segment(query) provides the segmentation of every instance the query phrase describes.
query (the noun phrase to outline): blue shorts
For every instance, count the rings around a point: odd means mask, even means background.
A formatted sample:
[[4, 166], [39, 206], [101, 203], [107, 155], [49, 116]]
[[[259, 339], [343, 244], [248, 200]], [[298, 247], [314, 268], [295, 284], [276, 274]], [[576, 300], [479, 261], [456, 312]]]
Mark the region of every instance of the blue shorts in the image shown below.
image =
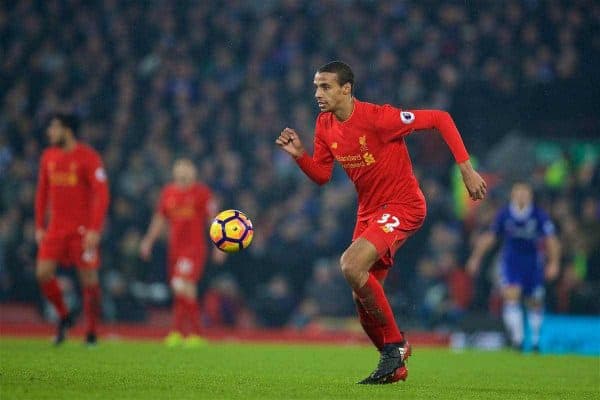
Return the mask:
[[501, 286], [519, 286], [524, 297], [542, 298], [544, 295], [544, 271], [542, 262], [540, 260], [531, 259], [518, 261], [504, 260], [501, 261], [500, 270]]

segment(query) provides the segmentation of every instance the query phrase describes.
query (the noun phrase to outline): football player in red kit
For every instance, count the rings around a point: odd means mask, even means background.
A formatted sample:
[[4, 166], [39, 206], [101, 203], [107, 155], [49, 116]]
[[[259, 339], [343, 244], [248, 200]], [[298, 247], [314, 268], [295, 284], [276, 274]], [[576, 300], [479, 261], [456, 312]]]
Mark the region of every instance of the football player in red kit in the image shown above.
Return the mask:
[[59, 317], [55, 343], [60, 345], [65, 339], [67, 330], [73, 323], [72, 316], [65, 304], [55, 273], [58, 264], [69, 266], [76, 265], [83, 291], [83, 306], [87, 344], [95, 344], [97, 339], [96, 325], [100, 312], [100, 290], [98, 274], [100, 263], [99, 250], [100, 236], [109, 203], [109, 192], [106, 175], [100, 156], [90, 147], [77, 141], [76, 136], [78, 122], [75, 116], [63, 114], [56, 114], [51, 118], [47, 131], [50, 147], [43, 152], [40, 163], [35, 205], [36, 240], [38, 244], [36, 275], [44, 296], [54, 305]]
[[366, 384], [390, 383], [406, 379], [408, 373], [405, 363], [412, 350], [396, 323], [392, 310], [383, 290], [383, 283], [396, 251], [423, 223], [426, 213], [425, 199], [415, 178], [404, 137], [416, 130], [436, 129], [448, 145], [462, 173], [464, 183], [473, 201], [483, 199], [486, 194], [486, 183], [472, 167], [460, 134], [448, 112], [436, 110], [404, 110], [388, 105], [378, 105], [360, 101], [353, 96], [354, 74], [349, 66], [337, 60], [320, 67], [314, 78], [316, 100], [321, 112], [317, 117], [314, 139], [314, 152], [312, 157], [306, 153], [299, 134], [292, 129], [286, 127], [276, 140], [276, 144], [293, 157], [305, 174], [318, 184], [325, 184], [331, 177], [334, 160], [338, 161], [354, 184], [358, 194], [357, 220], [351, 245], [345, 250], [340, 260], [342, 272], [352, 289], [361, 325], [380, 353], [380, 361], [373, 373], [359, 383]]
[[[142, 259], [149, 260], [153, 245], [165, 228], [169, 226], [168, 243], [168, 275], [174, 295], [173, 304], [173, 329], [165, 339], [167, 346], [174, 346], [184, 343], [184, 325], [187, 319], [191, 326], [191, 333], [185, 339], [185, 346], [194, 347], [204, 344], [200, 334], [200, 312], [197, 300], [197, 285], [203, 273], [207, 255], [207, 245], [206, 230], [211, 218], [216, 214], [216, 207], [210, 188], [196, 181], [196, 168], [190, 159], [179, 159], [173, 164], [173, 182], [164, 187], [159, 200], [158, 208], [141, 243], [140, 250]], [[215, 253], [215, 257], [224, 257]]]

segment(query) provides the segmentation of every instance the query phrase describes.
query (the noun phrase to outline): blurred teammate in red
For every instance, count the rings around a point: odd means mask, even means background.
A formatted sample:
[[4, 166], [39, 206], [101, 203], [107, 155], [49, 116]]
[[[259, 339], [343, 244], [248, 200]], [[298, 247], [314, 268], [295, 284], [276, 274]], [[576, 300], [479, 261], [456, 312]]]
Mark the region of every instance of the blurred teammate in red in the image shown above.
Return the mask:
[[62, 343], [66, 337], [66, 331], [73, 323], [72, 315], [66, 306], [55, 273], [58, 264], [68, 266], [75, 265], [83, 288], [83, 308], [85, 321], [86, 343], [95, 344], [97, 339], [96, 325], [100, 312], [100, 290], [98, 274], [100, 263], [99, 250], [100, 236], [109, 203], [109, 193], [105, 171], [100, 156], [90, 147], [77, 141], [76, 136], [78, 121], [73, 115], [57, 114], [51, 118], [47, 131], [50, 147], [43, 152], [40, 164], [35, 206], [36, 239], [38, 246], [36, 273], [43, 294], [55, 307], [59, 317], [55, 341], [56, 345]]
[[390, 383], [406, 379], [408, 372], [404, 363], [412, 350], [396, 324], [392, 310], [383, 290], [383, 284], [389, 268], [393, 265], [393, 256], [398, 249], [423, 223], [426, 213], [425, 199], [415, 178], [404, 137], [416, 130], [435, 129], [439, 131], [453, 154], [462, 174], [465, 185], [473, 200], [484, 199], [486, 192], [485, 182], [472, 168], [469, 157], [456, 126], [448, 113], [437, 110], [402, 110], [389, 105], [378, 105], [360, 101], [352, 96], [354, 74], [349, 66], [337, 60], [320, 67], [314, 78], [316, 100], [321, 112], [316, 121], [313, 157], [306, 154], [299, 134], [286, 127], [276, 140], [277, 145], [292, 156], [307, 176], [320, 185], [325, 184], [331, 177], [334, 160], [338, 161], [354, 184], [358, 193], [357, 219], [352, 243], [340, 258], [341, 270], [352, 289], [362, 327], [380, 352], [380, 361], [373, 373], [359, 383], [366, 384]]
[[168, 273], [171, 287], [174, 293], [173, 308], [173, 329], [165, 339], [167, 346], [175, 346], [184, 342], [184, 324], [187, 319], [191, 326], [191, 333], [185, 340], [185, 346], [194, 347], [204, 344], [200, 334], [200, 312], [197, 300], [197, 285], [203, 273], [208, 251], [206, 233], [208, 224], [217, 211], [210, 188], [196, 181], [197, 172], [194, 165], [189, 159], [179, 159], [173, 164], [173, 182], [164, 187], [159, 200], [158, 207], [140, 247], [141, 256], [145, 261], [150, 259], [153, 245], [167, 226], [169, 226]]

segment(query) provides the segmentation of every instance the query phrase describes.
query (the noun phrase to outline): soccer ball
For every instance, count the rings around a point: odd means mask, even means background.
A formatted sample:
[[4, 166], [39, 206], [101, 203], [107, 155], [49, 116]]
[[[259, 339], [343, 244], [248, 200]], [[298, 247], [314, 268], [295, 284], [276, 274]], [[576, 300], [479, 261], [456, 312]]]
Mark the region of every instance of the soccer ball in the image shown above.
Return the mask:
[[225, 252], [230, 253], [237, 252], [248, 247], [253, 239], [253, 228], [252, 223], [243, 212], [236, 210], [226, 210], [219, 213], [214, 219], [210, 227], [210, 238], [217, 248]]

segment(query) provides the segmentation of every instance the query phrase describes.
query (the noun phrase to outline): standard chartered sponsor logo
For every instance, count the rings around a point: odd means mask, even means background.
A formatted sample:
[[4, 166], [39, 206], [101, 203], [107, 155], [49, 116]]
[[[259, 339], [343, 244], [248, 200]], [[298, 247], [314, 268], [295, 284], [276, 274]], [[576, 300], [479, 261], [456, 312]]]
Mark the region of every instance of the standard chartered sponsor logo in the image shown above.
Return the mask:
[[336, 160], [341, 164], [343, 168], [348, 169], [358, 168], [361, 167], [368, 166], [376, 162], [376, 160], [373, 154], [369, 152], [365, 152], [363, 155], [359, 154], [340, 156], [336, 156]]
[[359, 154], [355, 155], [337, 156], [336, 155], [336, 160], [341, 163], [355, 161], [361, 161], [362, 159], [361, 155]]

